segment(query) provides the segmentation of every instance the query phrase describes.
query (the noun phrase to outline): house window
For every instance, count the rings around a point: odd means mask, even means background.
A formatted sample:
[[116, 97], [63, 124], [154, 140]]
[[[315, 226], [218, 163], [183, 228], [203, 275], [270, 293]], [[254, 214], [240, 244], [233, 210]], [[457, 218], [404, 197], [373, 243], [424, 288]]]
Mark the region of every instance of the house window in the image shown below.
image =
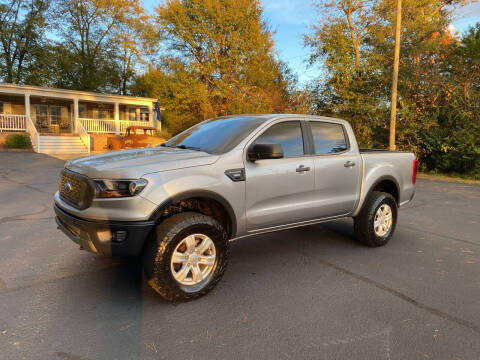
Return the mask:
[[0, 102], [0, 114], [3, 114], [4, 112], [4, 107], [3, 102]]
[[148, 108], [141, 108], [140, 111], [140, 121], [149, 121], [149, 112]]
[[98, 111], [98, 118], [106, 120], [113, 119], [113, 114], [112, 110], [111, 110], [107, 108], [102, 108], [101, 106]]
[[129, 121], [136, 121], [136, 109], [134, 108], [129, 108]]
[[79, 104], [78, 108], [79, 110], [79, 117], [82, 118], [88, 118], [87, 109], [87, 105], [85, 104]]

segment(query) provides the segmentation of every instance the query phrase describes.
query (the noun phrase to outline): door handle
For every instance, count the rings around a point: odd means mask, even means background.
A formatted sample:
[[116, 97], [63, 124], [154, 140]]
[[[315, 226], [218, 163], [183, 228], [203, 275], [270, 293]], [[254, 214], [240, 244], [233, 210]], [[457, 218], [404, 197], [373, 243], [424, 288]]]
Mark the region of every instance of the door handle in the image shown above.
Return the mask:
[[300, 165], [296, 170], [296, 172], [300, 173], [308, 171], [310, 171], [310, 167], [305, 167], [304, 165]]
[[344, 167], [348, 168], [351, 167], [355, 166], [355, 163], [351, 161], [347, 161], [344, 165]]

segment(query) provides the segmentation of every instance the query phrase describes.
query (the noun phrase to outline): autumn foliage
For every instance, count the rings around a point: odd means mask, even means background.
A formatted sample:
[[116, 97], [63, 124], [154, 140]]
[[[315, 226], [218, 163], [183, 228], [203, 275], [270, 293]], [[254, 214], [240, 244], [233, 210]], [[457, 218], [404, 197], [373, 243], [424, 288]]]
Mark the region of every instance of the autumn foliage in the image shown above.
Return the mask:
[[[267, 25], [260, 0], [160, 0], [152, 13], [148, 13], [138, 0], [0, 0], [0, 77], [3, 81], [75, 89], [156, 97], [165, 109], [163, 116], [164, 125], [174, 134], [204, 119], [221, 115], [244, 113], [311, 113], [344, 118], [352, 124], [362, 147], [386, 147], [388, 142], [390, 99], [394, 48], [395, 0], [314, 0], [319, 16], [303, 40], [310, 52], [309, 63], [322, 67], [321, 75], [300, 87], [294, 74], [276, 55], [272, 32]], [[422, 169], [445, 172], [456, 172], [480, 178], [480, 24], [463, 34], [452, 33], [449, 28], [454, 10], [470, 0], [403, 0], [401, 43], [397, 114], [397, 148], [417, 153]]]

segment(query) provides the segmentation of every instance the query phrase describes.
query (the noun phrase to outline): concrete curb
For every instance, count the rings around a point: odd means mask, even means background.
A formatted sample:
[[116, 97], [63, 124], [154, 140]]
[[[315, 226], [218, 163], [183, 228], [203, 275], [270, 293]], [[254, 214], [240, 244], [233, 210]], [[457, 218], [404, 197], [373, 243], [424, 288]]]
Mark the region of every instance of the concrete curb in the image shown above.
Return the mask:
[[34, 152], [33, 149], [14, 149], [0, 148], [0, 152]]

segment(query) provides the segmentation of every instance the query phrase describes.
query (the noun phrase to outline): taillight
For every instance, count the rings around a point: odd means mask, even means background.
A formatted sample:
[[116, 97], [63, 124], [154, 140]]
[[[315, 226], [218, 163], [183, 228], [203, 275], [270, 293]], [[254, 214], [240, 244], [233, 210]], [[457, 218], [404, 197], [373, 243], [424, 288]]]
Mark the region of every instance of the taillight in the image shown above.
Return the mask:
[[418, 160], [414, 159], [413, 161], [412, 176], [412, 185], [415, 185], [416, 181], [418, 166]]

